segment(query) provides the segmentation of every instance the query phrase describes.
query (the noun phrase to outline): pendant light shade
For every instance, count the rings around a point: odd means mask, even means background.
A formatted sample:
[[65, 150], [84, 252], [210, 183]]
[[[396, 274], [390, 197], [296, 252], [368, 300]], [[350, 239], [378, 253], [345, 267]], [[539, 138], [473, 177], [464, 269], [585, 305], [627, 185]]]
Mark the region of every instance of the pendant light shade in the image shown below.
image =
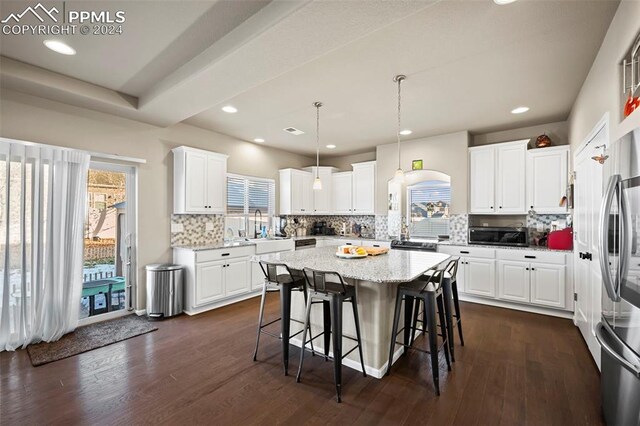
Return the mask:
[[401, 166], [401, 149], [400, 145], [401, 129], [401, 83], [406, 79], [406, 75], [396, 75], [393, 80], [397, 83], [398, 96], [397, 113], [397, 145], [398, 163], [398, 167], [394, 175], [394, 179], [400, 181], [404, 180], [404, 173]]
[[320, 115], [319, 111], [323, 104], [320, 102], [314, 102], [313, 105], [316, 109], [316, 176], [313, 183], [313, 190], [322, 190], [322, 184], [321, 180], [319, 176], [319, 162], [320, 132]]

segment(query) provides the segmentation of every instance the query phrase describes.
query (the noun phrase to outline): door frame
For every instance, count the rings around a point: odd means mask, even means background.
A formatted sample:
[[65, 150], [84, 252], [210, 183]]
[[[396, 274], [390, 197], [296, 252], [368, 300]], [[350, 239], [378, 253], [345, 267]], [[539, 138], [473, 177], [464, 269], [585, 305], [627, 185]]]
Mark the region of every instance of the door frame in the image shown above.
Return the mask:
[[138, 174], [138, 168], [128, 163], [119, 163], [107, 161], [99, 157], [92, 156], [89, 169], [104, 170], [125, 173], [126, 179], [125, 183], [127, 200], [125, 218], [128, 233], [131, 241], [129, 254], [130, 260], [129, 265], [124, 264], [126, 281], [125, 293], [126, 309], [110, 312], [79, 320], [78, 326], [82, 326], [128, 315], [134, 312], [137, 300], [137, 249], [138, 245], [137, 228], [138, 223], [137, 212], [137, 207], [138, 200], [137, 196]]

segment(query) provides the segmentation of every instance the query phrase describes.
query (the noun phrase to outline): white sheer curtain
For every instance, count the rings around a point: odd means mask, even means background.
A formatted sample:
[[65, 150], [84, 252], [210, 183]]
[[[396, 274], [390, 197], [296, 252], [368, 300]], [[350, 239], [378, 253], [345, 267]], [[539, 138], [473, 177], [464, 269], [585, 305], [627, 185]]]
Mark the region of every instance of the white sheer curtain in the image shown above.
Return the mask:
[[55, 341], [66, 333], [74, 330], [78, 322], [82, 284], [83, 250], [83, 231], [86, 207], [87, 178], [90, 158], [86, 153], [55, 148], [0, 141], [0, 268], [0, 350], [12, 350], [39, 341]]

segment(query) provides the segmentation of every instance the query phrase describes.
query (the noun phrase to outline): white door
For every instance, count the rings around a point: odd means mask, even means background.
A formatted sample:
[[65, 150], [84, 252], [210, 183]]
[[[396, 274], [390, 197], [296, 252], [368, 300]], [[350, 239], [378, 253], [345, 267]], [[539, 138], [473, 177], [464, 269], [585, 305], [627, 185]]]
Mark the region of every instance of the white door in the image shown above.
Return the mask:
[[565, 206], [560, 206], [560, 200], [566, 194], [568, 165], [568, 149], [563, 148], [559, 149], [552, 148], [549, 152], [544, 149], [528, 152], [527, 173], [527, 178], [528, 208], [540, 214], [566, 213], [567, 210]]
[[354, 214], [373, 214], [375, 208], [374, 204], [375, 184], [375, 164], [368, 164], [364, 165], [354, 166], [353, 175], [352, 195], [353, 201], [352, 206]]
[[470, 198], [470, 213], [494, 213], [495, 185], [495, 148], [490, 147], [488, 148], [474, 148], [469, 150], [470, 171], [469, 172]]
[[471, 294], [489, 297], [495, 297], [496, 293], [495, 288], [495, 260], [467, 258], [465, 262], [466, 263], [465, 280], [465, 292]]
[[207, 203], [208, 207], [206, 212], [211, 213], [222, 214], [226, 213], [226, 169], [227, 159], [217, 156], [207, 156]]
[[594, 327], [600, 321], [601, 307], [601, 292], [602, 284], [598, 258], [598, 237], [599, 207], [602, 197], [603, 167], [591, 158], [601, 151], [594, 148], [607, 142], [606, 129], [602, 128], [576, 157], [575, 167], [574, 238], [574, 284], [577, 300], [575, 304], [575, 314], [574, 318], [597, 364], [600, 365], [600, 348], [595, 338]]
[[301, 187], [302, 195], [302, 206], [301, 211], [305, 214], [313, 214], [313, 205], [314, 201], [313, 188], [313, 177], [311, 173], [307, 172], [301, 172], [302, 180], [301, 178], [302, 183]]
[[529, 302], [530, 298], [530, 268], [529, 264], [524, 262], [498, 261], [498, 278], [499, 290], [498, 297], [501, 299], [522, 302]]
[[541, 264], [531, 264], [531, 303], [558, 308], [565, 308], [565, 285], [566, 267], [563, 265]]
[[203, 305], [225, 297], [224, 290], [224, 266], [225, 262], [221, 261], [214, 261], [212, 262], [206, 262], [198, 263], [196, 267], [196, 283], [195, 302], [196, 306]]
[[249, 261], [245, 258], [240, 259], [230, 260], [226, 263], [224, 274], [225, 274], [225, 295], [227, 297], [245, 293], [250, 290], [249, 267]]
[[333, 205], [332, 209], [334, 214], [352, 214], [352, 172], [333, 173], [332, 180], [332, 193]]
[[494, 211], [497, 213], [522, 214], [526, 214], [526, 194], [525, 190], [526, 186], [526, 145], [523, 143], [516, 145], [512, 145], [505, 147], [498, 147], [497, 150], [498, 165], [497, 170], [496, 201], [497, 207]]
[[208, 196], [207, 179], [207, 167], [208, 157], [205, 153], [195, 152], [186, 152], [186, 186], [185, 190], [186, 196], [186, 211], [191, 212], [200, 212], [205, 213], [210, 209], [206, 209]]

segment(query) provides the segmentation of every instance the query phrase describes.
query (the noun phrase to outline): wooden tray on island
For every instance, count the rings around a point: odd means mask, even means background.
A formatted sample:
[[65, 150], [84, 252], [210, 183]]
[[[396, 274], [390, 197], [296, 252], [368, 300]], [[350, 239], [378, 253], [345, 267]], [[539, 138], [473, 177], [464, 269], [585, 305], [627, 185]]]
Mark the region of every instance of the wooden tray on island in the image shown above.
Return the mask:
[[369, 256], [375, 256], [384, 254], [388, 253], [389, 249], [390, 248], [380, 247], [371, 247], [363, 246]]

